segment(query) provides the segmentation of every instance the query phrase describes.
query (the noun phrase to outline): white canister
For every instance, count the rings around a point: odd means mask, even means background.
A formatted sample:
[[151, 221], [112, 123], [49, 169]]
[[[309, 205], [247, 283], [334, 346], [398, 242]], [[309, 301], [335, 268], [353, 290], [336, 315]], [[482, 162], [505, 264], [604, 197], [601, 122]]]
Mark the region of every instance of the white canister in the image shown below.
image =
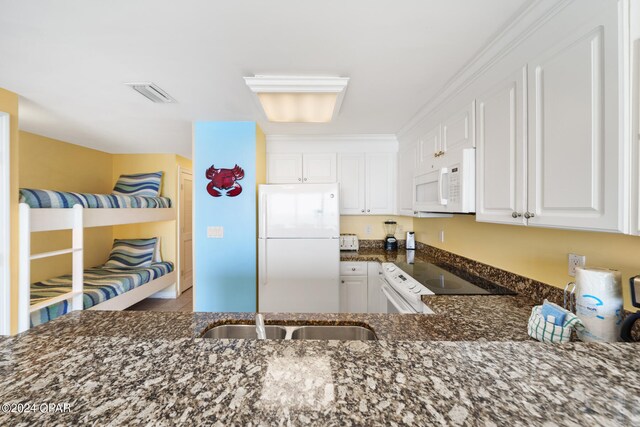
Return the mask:
[[578, 336], [582, 341], [605, 342], [612, 342], [619, 341], [622, 318], [623, 302], [620, 271], [598, 268], [576, 268], [576, 313], [586, 328], [578, 332]]

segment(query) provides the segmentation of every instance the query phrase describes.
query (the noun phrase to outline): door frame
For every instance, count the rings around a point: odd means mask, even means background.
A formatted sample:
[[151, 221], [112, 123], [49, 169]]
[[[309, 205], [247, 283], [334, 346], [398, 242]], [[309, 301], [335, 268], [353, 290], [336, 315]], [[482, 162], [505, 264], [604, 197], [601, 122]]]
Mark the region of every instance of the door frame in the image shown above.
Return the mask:
[[10, 273], [11, 249], [11, 237], [10, 214], [11, 197], [10, 184], [10, 115], [5, 112], [0, 112], [0, 170], [2, 174], [0, 182], [1, 186], [0, 191], [0, 233], [6, 237], [0, 243], [0, 335], [10, 335], [11, 331], [11, 277]]
[[[176, 214], [177, 248], [177, 282], [176, 297], [180, 296], [183, 292], [182, 287], [182, 256], [181, 243], [182, 233], [181, 226], [182, 216], [181, 212], [182, 200], [182, 196], [181, 177], [183, 173], [193, 176], [193, 170], [177, 166], [177, 197]], [[193, 217], [192, 219], [192, 225], [193, 223]], [[192, 213], [194, 212], [192, 208]]]

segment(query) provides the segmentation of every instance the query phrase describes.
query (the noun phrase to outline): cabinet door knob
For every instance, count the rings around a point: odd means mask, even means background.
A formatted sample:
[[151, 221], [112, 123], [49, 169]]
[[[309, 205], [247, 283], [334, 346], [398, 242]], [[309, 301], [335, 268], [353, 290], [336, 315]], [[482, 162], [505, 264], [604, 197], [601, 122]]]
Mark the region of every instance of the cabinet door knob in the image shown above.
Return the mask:
[[524, 217], [528, 219], [531, 218], [535, 217], [535, 214], [534, 213], [526, 212], [524, 215]]
[[307, 181], [307, 178], [304, 178], [304, 181]]
[[367, 212], [370, 212], [370, 209], [367, 209]]
[[298, 181], [301, 181], [303, 179], [299, 178], [298, 177]]
[[342, 280], [341, 283], [344, 284], [345, 282], [346, 281]]
[[515, 218], [522, 217], [522, 214], [514, 211], [512, 214], [512, 217]]
[[361, 212], [364, 213], [365, 211], [366, 210], [362, 209]]
[[357, 269], [354, 267], [352, 267], [352, 271], [355, 271]]

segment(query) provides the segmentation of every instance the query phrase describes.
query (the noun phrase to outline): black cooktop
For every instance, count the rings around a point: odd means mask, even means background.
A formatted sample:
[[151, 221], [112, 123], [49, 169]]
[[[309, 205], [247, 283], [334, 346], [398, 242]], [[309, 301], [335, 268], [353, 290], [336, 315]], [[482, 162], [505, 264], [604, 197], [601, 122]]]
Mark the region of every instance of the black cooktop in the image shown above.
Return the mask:
[[411, 264], [399, 262], [395, 262], [394, 264], [417, 281], [432, 291], [437, 295], [516, 295], [517, 293], [487, 280], [470, 274], [451, 266], [439, 265], [427, 262], [418, 262]]

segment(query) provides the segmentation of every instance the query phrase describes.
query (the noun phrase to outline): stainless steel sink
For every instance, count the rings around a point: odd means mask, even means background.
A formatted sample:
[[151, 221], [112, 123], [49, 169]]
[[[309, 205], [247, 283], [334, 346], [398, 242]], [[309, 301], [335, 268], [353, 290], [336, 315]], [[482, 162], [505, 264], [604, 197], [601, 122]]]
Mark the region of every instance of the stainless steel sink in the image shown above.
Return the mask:
[[[213, 327], [204, 333], [203, 338], [226, 339], [257, 339], [256, 325], [247, 325], [227, 324]], [[285, 327], [273, 325], [265, 325], [266, 338], [274, 340], [285, 339], [287, 332]]]
[[298, 340], [374, 340], [378, 340], [375, 334], [372, 330], [359, 326], [345, 326], [337, 325], [317, 326], [305, 326], [299, 327], [292, 332], [291, 339]]

